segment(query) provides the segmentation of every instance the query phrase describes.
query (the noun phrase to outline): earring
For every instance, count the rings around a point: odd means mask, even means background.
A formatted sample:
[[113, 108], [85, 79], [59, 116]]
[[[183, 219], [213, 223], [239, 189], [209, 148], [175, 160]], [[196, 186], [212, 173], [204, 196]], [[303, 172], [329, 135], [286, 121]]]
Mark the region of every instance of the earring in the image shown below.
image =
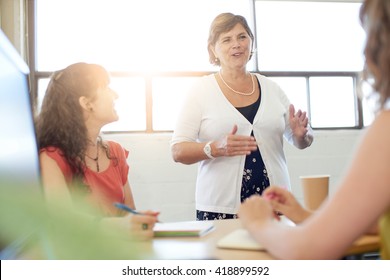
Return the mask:
[[218, 60], [220, 59], [216, 58], [213, 60], [217, 63], [220, 61]]

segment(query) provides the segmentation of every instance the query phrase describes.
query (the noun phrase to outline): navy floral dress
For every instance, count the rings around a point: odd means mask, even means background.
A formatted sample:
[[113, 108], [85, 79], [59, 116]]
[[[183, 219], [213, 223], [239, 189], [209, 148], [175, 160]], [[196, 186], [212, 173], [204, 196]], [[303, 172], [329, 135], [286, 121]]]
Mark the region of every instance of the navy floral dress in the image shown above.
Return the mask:
[[[248, 198], [253, 194], [257, 194], [261, 195], [264, 189], [270, 185], [267, 171], [266, 169], [261, 155], [259, 149], [258, 149], [246, 157], [243, 174], [241, 192], [241, 202]], [[196, 212], [197, 220], [205, 220], [228, 219], [233, 219], [237, 218], [237, 214], [231, 214], [202, 211], [197, 210]], [[249, 106], [236, 108], [241, 114], [247, 118], [249, 122], [253, 124], [254, 118], [257, 112], [260, 105], [261, 99], [261, 93], [257, 101]], [[251, 134], [254, 137], [253, 130]]]

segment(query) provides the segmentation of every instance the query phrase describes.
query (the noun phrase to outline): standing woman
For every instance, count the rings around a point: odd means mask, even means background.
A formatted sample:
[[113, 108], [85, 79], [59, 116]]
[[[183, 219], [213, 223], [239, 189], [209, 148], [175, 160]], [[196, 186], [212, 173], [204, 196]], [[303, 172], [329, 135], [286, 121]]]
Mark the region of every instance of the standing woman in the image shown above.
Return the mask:
[[220, 67], [220, 72], [200, 78], [191, 90], [179, 116], [171, 143], [173, 159], [184, 164], [200, 163], [198, 171], [196, 191], [197, 220], [236, 218], [240, 203], [253, 194], [259, 194], [271, 184], [278, 184], [290, 188], [289, 177], [283, 147], [283, 136], [291, 143], [301, 149], [311, 146], [313, 139], [306, 112], [296, 111], [284, 93], [277, 84], [261, 75], [248, 72], [246, 66], [253, 53], [254, 37], [244, 17], [225, 12], [217, 16], [211, 24], [208, 42], [209, 62]]
[[120, 145], [112, 141], [104, 141], [100, 136], [101, 127], [119, 119], [114, 107], [114, 102], [118, 96], [109, 86], [109, 75], [104, 68], [96, 64], [76, 63], [56, 72], [52, 76], [45, 95], [40, 113], [37, 118], [36, 123], [44, 192], [47, 200], [67, 206], [72, 206], [78, 201], [91, 207], [97, 214], [106, 218], [101, 220], [102, 225], [107, 222], [120, 224], [134, 231], [142, 231], [142, 235], [151, 236], [157, 213], [149, 211], [144, 213], [149, 215], [125, 215], [119, 209], [115, 208], [114, 203], [121, 203], [135, 209], [133, 196], [128, 180], [129, 167], [126, 161], [129, 152]]

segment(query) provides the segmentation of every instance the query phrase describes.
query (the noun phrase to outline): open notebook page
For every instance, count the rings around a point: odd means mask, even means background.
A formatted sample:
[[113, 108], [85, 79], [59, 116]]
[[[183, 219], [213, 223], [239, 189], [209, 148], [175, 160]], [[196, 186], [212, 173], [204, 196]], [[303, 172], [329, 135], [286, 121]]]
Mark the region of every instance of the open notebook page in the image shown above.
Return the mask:
[[157, 223], [156, 222], [154, 229], [154, 237], [167, 237], [188, 236], [202, 236], [208, 233], [214, 229], [214, 225], [213, 221], [186, 221], [182, 222]]

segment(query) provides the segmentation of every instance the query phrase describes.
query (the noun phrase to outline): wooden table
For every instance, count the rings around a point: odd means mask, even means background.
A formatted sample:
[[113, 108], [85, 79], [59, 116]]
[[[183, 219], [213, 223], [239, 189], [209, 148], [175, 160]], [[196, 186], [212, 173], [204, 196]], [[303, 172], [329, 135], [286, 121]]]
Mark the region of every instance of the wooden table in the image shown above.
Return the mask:
[[[146, 249], [148, 258], [155, 259], [166, 259], [170, 260], [177, 259], [209, 259], [232, 260], [274, 260], [275, 258], [266, 251], [258, 250], [221, 249], [217, 247], [217, 243], [222, 237], [235, 230], [241, 228], [240, 220], [221, 220], [215, 221], [215, 230], [202, 237], [165, 237], [155, 238], [148, 244]], [[379, 237], [374, 235], [365, 235], [358, 239], [346, 253], [346, 256], [353, 255], [359, 255], [366, 252], [370, 252], [379, 250]]]
[[378, 252], [379, 252], [380, 248], [380, 239], [379, 235], [364, 235], [354, 242], [354, 243], [348, 250], [345, 255], [346, 256], [357, 255], [361, 255], [365, 253]]

